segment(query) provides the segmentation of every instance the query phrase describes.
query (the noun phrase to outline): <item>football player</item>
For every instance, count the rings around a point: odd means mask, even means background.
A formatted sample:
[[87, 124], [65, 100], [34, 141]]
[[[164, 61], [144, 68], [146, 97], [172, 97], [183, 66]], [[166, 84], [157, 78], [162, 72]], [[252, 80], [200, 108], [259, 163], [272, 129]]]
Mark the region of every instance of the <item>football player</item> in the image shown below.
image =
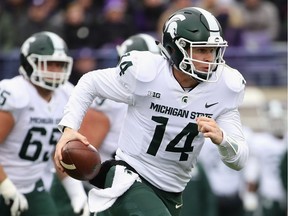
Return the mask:
[[[56, 143], [60, 137], [57, 126], [63, 114], [64, 107], [74, 86], [68, 82], [73, 62], [72, 58], [68, 54], [66, 43], [59, 36], [51, 32], [40, 32], [33, 35], [26, 40], [21, 47], [20, 60], [21, 64], [19, 69], [20, 75], [10, 79], [5, 79], [0, 82], [0, 200], [1, 216], [18, 215], [39, 215], [54, 216], [58, 215], [56, 207], [48, 191], [49, 187], [49, 183], [52, 179], [53, 173], [46, 172], [51, 166], [51, 156], [54, 152]], [[75, 213], [85, 215], [89, 215], [87, 200], [87, 196], [84, 190], [82, 183], [66, 175], [61, 175], [63, 185], [70, 196], [72, 206]]]
[[[89, 191], [89, 207], [91, 212], [102, 212], [106, 215], [169, 215], [178, 216], [182, 206], [182, 192], [190, 180], [193, 167], [196, 162], [205, 138], [209, 138], [218, 150], [223, 162], [232, 169], [239, 170], [244, 166], [248, 156], [248, 150], [242, 129], [238, 106], [243, 100], [245, 85], [245, 80], [239, 72], [225, 64], [223, 56], [228, 43], [224, 40], [220, 24], [212, 14], [200, 8], [192, 7], [182, 9], [171, 15], [164, 25], [163, 30], [162, 43], [158, 44], [163, 55], [157, 55], [150, 52], [131, 51], [123, 55], [117, 67], [94, 71], [85, 74], [79, 81], [70, 97], [63, 117], [59, 124], [59, 129], [64, 132], [56, 146], [55, 161], [59, 170], [63, 170], [59, 162], [61, 158], [61, 150], [68, 140], [79, 139], [88, 144], [87, 139], [81, 134], [77, 132], [85, 113], [93, 99], [97, 96], [128, 104], [127, 114], [123, 122], [122, 132], [119, 139], [116, 154], [116, 159], [103, 164], [99, 174], [89, 182], [98, 187]], [[106, 205], [100, 206], [100, 201]]]

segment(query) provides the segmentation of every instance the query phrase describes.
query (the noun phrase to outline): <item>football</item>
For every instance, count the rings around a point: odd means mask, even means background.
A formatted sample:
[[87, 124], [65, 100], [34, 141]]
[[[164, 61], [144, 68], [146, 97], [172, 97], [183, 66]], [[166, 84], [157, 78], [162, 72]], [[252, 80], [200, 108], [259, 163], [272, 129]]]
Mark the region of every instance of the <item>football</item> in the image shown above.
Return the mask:
[[79, 180], [83, 180], [85, 181], [90, 180], [95, 177], [98, 173], [101, 167], [101, 160], [100, 155], [96, 148], [90, 144], [88, 146], [78, 140], [74, 140], [70, 141], [63, 147], [62, 152], [62, 161], [60, 161], [61, 164], [67, 174], [72, 177]]

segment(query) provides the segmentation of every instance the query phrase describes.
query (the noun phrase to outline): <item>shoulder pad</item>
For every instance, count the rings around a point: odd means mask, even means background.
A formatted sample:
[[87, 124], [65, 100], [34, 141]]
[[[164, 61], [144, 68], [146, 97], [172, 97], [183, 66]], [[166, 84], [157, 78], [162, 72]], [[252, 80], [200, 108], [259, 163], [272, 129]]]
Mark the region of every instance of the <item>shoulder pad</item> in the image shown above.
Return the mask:
[[28, 105], [30, 99], [29, 96], [28, 91], [22, 90], [26, 88], [24, 84], [24, 79], [20, 76], [18, 76], [12, 79], [5, 79], [0, 82], [0, 108], [1, 110], [10, 111], [15, 109], [19, 109], [23, 108]]
[[70, 96], [74, 88], [74, 85], [72, 83], [68, 82], [65, 83], [65, 84], [57, 89], [55, 90], [64, 92], [64, 94]]
[[243, 91], [245, 87], [246, 81], [242, 75], [239, 71], [228, 66], [225, 66], [224, 69], [224, 80], [226, 84], [229, 89], [235, 92], [239, 92]]
[[161, 58], [161, 56], [152, 53], [147, 51], [131, 51], [122, 56], [121, 60], [120, 61], [117, 66], [116, 71], [118, 75], [118, 77], [124, 86], [132, 91], [134, 91], [137, 83], [149, 82], [153, 80], [157, 76], [157, 72], [158, 73], [156, 69], [158, 64], [157, 58]]

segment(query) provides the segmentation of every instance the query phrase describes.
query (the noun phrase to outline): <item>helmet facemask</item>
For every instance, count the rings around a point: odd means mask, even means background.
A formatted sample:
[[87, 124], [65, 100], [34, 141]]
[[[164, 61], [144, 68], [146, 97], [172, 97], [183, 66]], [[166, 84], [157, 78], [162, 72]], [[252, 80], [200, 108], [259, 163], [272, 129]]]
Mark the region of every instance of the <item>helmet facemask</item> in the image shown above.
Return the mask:
[[[56, 34], [52, 32], [43, 31], [35, 34], [30, 37], [23, 43], [21, 47], [20, 62], [19, 72], [28, 80], [35, 85], [51, 91], [66, 83], [68, 80], [72, 70], [73, 59], [67, 54], [67, 46], [64, 40]], [[56, 64], [54, 65], [49, 65], [50, 62]]]
[[[180, 70], [184, 73], [192, 77], [198, 81], [201, 82], [205, 81], [208, 82], [217, 82], [219, 76], [216, 72], [217, 67], [220, 65], [224, 65], [225, 63], [223, 57], [227, 46], [227, 42], [222, 40], [223, 41], [216, 44], [214, 43], [216, 42], [211, 43], [207, 42], [192, 42], [184, 38], [179, 38], [175, 40], [175, 43], [181, 53], [182, 53], [183, 57], [179, 64], [180, 65], [175, 65], [176, 68]], [[207, 48], [216, 48], [215, 53], [214, 60], [211, 62], [204, 61], [195, 59], [192, 57], [193, 52], [193, 48], [198, 48], [196, 47]], [[202, 71], [196, 68], [194, 64], [195, 62], [207, 65], [208, 69], [207, 71]], [[211, 40], [215, 42], [215, 39]], [[214, 72], [215, 76], [212, 76]]]
[[[195, 7], [188, 7], [179, 10], [170, 16], [163, 26], [163, 33], [162, 37], [163, 49], [162, 51], [172, 65], [177, 69], [190, 76], [199, 82], [217, 82], [221, 72], [217, 70], [218, 66], [226, 64], [223, 58], [227, 43], [223, 38], [223, 34], [221, 26], [215, 17], [209, 12], [201, 8]], [[193, 49], [200, 48], [216, 48], [216, 52], [214, 60], [208, 59], [197, 60], [192, 58]], [[200, 64], [201, 69], [194, 66]]]
[[[73, 61], [71, 57], [64, 55], [66, 56], [59, 56], [55, 57], [50, 55], [42, 55], [32, 54], [26, 58], [32, 68], [32, 72], [29, 79], [32, 83], [43, 88], [50, 90], [54, 90], [67, 82], [70, 76], [72, 68], [72, 63]], [[48, 62], [56, 62], [63, 63], [62, 71], [48, 71]], [[28, 77], [27, 73], [22, 69], [24, 68], [20, 68], [20, 72], [27, 78]]]

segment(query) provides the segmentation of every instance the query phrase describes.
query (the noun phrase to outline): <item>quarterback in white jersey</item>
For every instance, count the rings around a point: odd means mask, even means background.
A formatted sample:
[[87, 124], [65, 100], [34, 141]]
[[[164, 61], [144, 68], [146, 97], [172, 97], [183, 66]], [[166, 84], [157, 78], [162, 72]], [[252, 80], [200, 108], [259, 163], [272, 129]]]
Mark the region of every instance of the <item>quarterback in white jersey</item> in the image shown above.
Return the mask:
[[[51, 177], [54, 174], [46, 172], [51, 165], [51, 156], [55, 150], [55, 146], [61, 135], [56, 127], [63, 115], [63, 110], [74, 87], [73, 85], [67, 82], [70, 75], [73, 61], [68, 54], [66, 43], [57, 34], [50, 32], [40, 32], [33, 35], [26, 40], [21, 47], [20, 60], [21, 64], [19, 70], [21, 75], [15, 77], [11, 79], [5, 79], [0, 82], [0, 194], [0, 202], [1, 216], [28, 215], [41, 215], [54, 216], [58, 215], [56, 207], [51, 197], [45, 187], [44, 180], [45, 176]], [[81, 197], [81, 201], [77, 200], [78, 204], [73, 206], [75, 212], [79, 213], [85, 207], [88, 214], [87, 196], [84, 190], [82, 183], [67, 176], [63, 175], [63, 187], [66, 181], [67, 194], [73, 189]]]
[[[161, 200], [153, 200], [154, 196], [147, 195], [147, 208], [143, 207], [143, 196], [139, 199], [135, 195], [139, 182], [135, 181], [125, 194], [117, 199], [117, 204], [108, 209], [112, 215], [122, 215], [139, 211], [143, 212], [143, 215], [179, 215], [181, 205], [181, 193], [190, 179], [193, 166], [196, 162], [206, 136], [218, 147], [221, 158], [225, 164], [234, 169], [238, 170], [242, 168], [247, 160], [248, 150], [243, 134], [238, 108], [244, 96], [245, 81], [238, 71], [229, 67], [224, 63], [223, 56], [227, 43], [223, 38], [221, 27], [213, 15], [203, 9], [191, 7], [182, 9], [174, 13], [166, 22], [163, 29], [163, 37], [160, 46], [164, 55], [156, 55], [149, 52], [133, 51], [123, 55], [117, 67], [94, 71], [85, 74], [80, 80], [72, 93], [64, 112], [64, 116], [59, 124], [59, 129], [64, 131], [56, 147], [55, 158], [57, 166], [61, 171], [61, 150], [68, 140], [78, 138], [87, 144], [87, 139], [77, 132], [86, 111], [93, 99], [97, 96], [128, 104], [128, 109], [118, 144], [116, 159], [125, 163], [128, 168], [137, 173], [145, 183], [154, 189]], [[123, 203], [134, 202], [129, 204], [137, 207], [131, 209]], [[90, 209], [94, 203], [90, 203]]]

